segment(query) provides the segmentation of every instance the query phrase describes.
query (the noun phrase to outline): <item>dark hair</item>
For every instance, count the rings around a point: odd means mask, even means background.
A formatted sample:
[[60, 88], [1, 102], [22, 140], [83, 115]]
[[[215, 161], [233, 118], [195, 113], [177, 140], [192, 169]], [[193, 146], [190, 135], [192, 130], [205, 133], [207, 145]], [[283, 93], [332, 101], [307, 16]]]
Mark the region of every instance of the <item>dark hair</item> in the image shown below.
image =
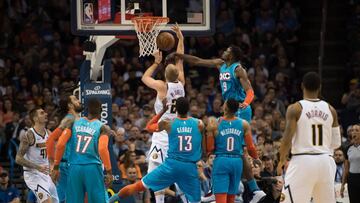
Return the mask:
[[302, 82], [305, 89], [312, 92], [316, 91], [320, 89], [321, 81], [320, 77], [319, 76], [316, 72], [307, 72], [303, 77], [303, 78]]
[[95, 98], [90, 98], [88, 101], [87, 105], [88, 109], [88, 113], [94, 116], [98, 116], [100, 115], [102, 110], [101, 105], [101, 103], [99, 99]]
[[234, 62], [235, 61], [240, 61], [242, 59], [243, 53], [242, 49], [240, 47], [236, 46], [232, 46], [234, 45], [230, 46], [232, 57]]
[[128, 150], [128, 151], [125, 152], [125, 155], [123, 160], [124, 168], [126, 169], [130, 167], [135, 167], [135, 163], [131, 161], [131, 154], [134, 153], [136, 154], [136, 152]]
[[273, 145], [273, 140], [269, 139], [267, 139], [264, 141], [264, 145], [267, 144]]
[[37, 116], [37, 112], [39, 109], [43, 109], [39, 106], [37, 106], [29, 112], [29, 116], [32, 123], [33, 124], [35, 124], [34, 118]]
[[234, 99], [229, 99], [226, 101], [226, 105], [230, 113], [234, 114], [238, 111], [239, 105], [239, 103]]
[[189, 104], [188, 100], [184, 97], [179, 97], [176, 101], [176, 109], [178, 114], [182, 115], [186, 115], [188, 113], [189, 109]]
[[68, 105], [71, 103], [71, 99], [70, 98], [71, 94], [64, 94], [60, 96], [59, 105], [59, 110], [61, 117], [63, 117], [68, 113], [69, 109]]

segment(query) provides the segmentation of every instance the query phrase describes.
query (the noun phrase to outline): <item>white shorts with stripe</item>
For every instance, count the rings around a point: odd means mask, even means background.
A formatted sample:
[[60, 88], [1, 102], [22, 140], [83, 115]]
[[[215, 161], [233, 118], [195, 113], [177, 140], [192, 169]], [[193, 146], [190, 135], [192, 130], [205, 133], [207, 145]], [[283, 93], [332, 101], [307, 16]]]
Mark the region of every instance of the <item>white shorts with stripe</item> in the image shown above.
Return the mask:
[[286, 171], [285, 178], [285, 183], [282, 192], [280, 202], [283, 203], [309, 203], [313, 197], [313, 203], [334, 203], [337, 201], [335, 199], [334, 182], [336, 170], [336, 165], [334, 159], [330, 155], [326, 154], [319, 155], [296, 155], [291, 158], [289, 165]]

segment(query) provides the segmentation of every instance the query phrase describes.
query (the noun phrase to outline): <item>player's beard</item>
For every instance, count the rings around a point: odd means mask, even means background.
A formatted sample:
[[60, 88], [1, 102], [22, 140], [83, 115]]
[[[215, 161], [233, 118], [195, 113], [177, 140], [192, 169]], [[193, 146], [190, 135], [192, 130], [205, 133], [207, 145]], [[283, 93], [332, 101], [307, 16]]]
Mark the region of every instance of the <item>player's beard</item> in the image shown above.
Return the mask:
[[75, 112], [80, 113], [84, 110], [83, 106], [81, 105], [75, 108]]

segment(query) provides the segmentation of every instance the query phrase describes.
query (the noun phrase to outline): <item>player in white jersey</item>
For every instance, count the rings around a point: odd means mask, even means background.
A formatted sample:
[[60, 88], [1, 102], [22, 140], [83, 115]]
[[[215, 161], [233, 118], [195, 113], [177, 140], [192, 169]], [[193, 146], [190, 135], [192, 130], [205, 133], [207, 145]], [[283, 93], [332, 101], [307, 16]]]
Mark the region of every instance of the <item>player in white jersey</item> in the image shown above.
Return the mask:
[[288, 107], [286, 115], [286, 125], [280, 149], [280, 161], [278, 167], [278, 174], [282, 173], [282, 168], [286, 162], [290, 147], [292, 156], [288, 166], [285, 172], [285, 182], [280, 202], [295, 203], [309, 203], [313, 197], [313, 203], [335, 203], [334, 181], [336, 170], [336, 166], [333, 158], [331, 157], [334, 149], [338, 148], [341, 144], [341, 138], [339, 125], [337, 119], [337, 114], [335, 109], [325, 101], [318, 99], [321, 87], [321, 80], [317, 73], [313, 72], [308, 72], [303, 78], [302, 84], [303, 94], [303, 100], [296, 102]]
[[[185, 89], [184, 91], [185, 80], [183, 68], [183, 63], [182, 59], [175, 60], [175, 64], [167, 64], [165, 71], [165, 77], [166, 81], [159, 80], [155, 80], [152, 76], [155, 71], [162, 60], [162, 52], [156, 52], [152, 55], [154, 55], [155, 59], [154, 64], [149, 67], [144, 74], [142, 78], [142, 82], [147, 86], [157, 91], [156, 101], [154, 107], [157, 115], [163, 108], [162, 100], [167, 99], [168, 104], [170, 107], [166, 113], [162, 116], [160, 120], [167, 119], [172, 119], [176, 117], [175, 102], [177, 98], [185, 96]], [[168, 137], [166, 131], [162, 131], [153, 133], [152, 138], [152, 144], [150, 150], [148, 154], [149, 163], [148, 168], [148, 173], [152, 171], [164, 161], [167, 156], [168, 144]], [[178, 39], [177, 52], [184, 53], [183, 36], [178, 26], [177, 25], [172, 28], [175, 32]], [[159, 191], [155, 193], [156, 203], [164, 203], [164, 191]]]
[[16, 163], [23, 166], [24, 170], [24, 179], [27, 186], [33, 191], [36, 196], [39, 203], [55, 203], [59, 202], [57, 193], [55, 185], [52, 181], [49, 175], [49, 167], [50, 167], [46, 151], [46, 142], [50, 133], [48, 129], [46, 129], [47, 117], [47, 113], [42, 109], [38, 107], [30, 111], [29, 115], [33, 125], [20, 139], [20, 144], [18, 152], [16, 156]]

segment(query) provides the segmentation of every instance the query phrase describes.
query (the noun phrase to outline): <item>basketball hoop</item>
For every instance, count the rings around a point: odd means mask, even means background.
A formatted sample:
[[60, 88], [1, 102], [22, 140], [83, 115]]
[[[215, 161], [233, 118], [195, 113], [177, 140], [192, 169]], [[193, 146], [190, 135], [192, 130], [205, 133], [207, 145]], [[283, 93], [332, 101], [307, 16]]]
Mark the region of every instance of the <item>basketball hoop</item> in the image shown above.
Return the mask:
[[165, 26], [169, 21], [169, 17], [161, 17], [148, 16], [144, 17], [136, 17], [131, 20], [134, 24], [136, 33], [139, 40], [140, 52], [140, 56], [145, 56], [150, 55], [157, 50], [157, 48], [156, 39], [159, 33]]

